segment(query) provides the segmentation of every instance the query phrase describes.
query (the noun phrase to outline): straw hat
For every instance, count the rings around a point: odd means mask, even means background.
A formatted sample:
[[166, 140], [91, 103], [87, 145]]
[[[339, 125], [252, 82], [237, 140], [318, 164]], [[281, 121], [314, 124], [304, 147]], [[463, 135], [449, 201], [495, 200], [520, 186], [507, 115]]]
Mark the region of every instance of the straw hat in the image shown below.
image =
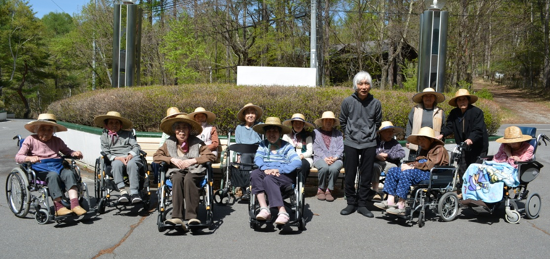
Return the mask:
[[471, 95], [467, 89], [460, 89], [455, 93], [455, 97], [454, 97], [448, 101], [449, 105], [456, 107], [457, 107], [456, 100], [459, 97], [465, 96], [469, 96], [470, 98], [470, 103], [468, 104], [472, 104], [475, 103], [478, 99], [478, 97], [474, 95]]
[[315, 122], [314, 122], [318, 127], [322, 127], [322, 119], [333, 119], [335, 122], [333, 126], [334, 127], [335, 127], [339, 125], [339, 120], [337, 119], [332, 111], [325, 111], [324, 113], [323, 111], [322, 117], [319, 119], [315, 120]]
[[195, 121], [188, 116], [190, 115], [186, 115], [180, 114], [182, 115], [178, 115], [175, 117], [169, 118], [161, 122], [160, 127], [161, 130], [165, 133], [169, 135], [174, 135], [174, 133], [172, 129], [172, 125], [177, 122], [184, 122], [189, 124], [192, 128], [189, 134], [194, 136], [200, 134], [202, 131], [202, 127]]
[[385, 130], [392, 129], [394, 130], [394, 134], [399, 134], [404, 132], [403, 128], [399, 127], [395, 127], [392, 123], [391, 121], [384, 121], [380, 124], [382, 125], [379, 127], [378, 133]]
[[433, 129], [429, 127], [422, 127], [417, 134], [410, 135], [407, 139], [407, 142], [414, 144], [418, 144], [418, 137], [421, 136], [426, 137], [432, 139], [436, 142], [440, 143], [440, 144], [444, 145], [444, 142], [440, 140], [435, 137], [435, 134]]
[[510, 126], [505, 129], [504, 136], [496, 140], [496, 142], [503, 143], [515, 143], [527, 141], [532, 139], [532, 137], [528, 135], [524, 135], [519, 127], [515, 126]]
[[211, 123], [216, 119], [216, 115], [215, 114], [211, 112], [206, 110], [205, 108], [201, 107], [197, 107], [194, 111], [194, 112], [189, 114], [189, 117], [193, 119], [194, 119], [195, 115], [198, 114], [202, 113], [206, 115], [208, 124], [209, 123]]
[[244, 113], [244, 111], [248, 109], [248, 108], [252, 108], [256, 110], [256, 121], [259, 121], [263, 113], [263, 109], [258, 106], [251, 103], [247, 103], [242, 109], [240, 109], [237, 115], [239, 121], [245, 122]]
[[180, 112], [180, 110], [176, 107], [171, 107], [166, 110], [166, 115], [161, 121], [161, 122], [171, 117], [173, 117], [179, 115], [183, 115], [188, 114], [184, 112]]
[[305, 120], [305, 116], [303, 114], [299, 113], [296, 113], [292, 115], [291, 119], [285, 120], [282, 124], [292, 129], [292, 121], [300, 121], [305, 123], [304, 127], [307, 128], [315, 128], [315, 126]]
[[426, 95], [431, 94], [435, 95], [437, 104], [438, 103], [442, 103], [445, 99], [445, 97], [442, 93], [436, 92], [433, 88], [427, 87], [429, 88], [426, 88], [420, 93], [415, 94], [412, 98], [413, 102], [418, 103], [422, 103], [423, 96]]
[[133, 123], [129, 120], [121, 116], [119, 112], [114, 111], [110, 111], [105, 115], [99, 115], [94, 118], [94, 124], [99, 127], [105, 127], [105, 122], [103, 122], [107, 119], [116, 119], [122, 122], [122, 129], [131, 129], [133, 125]]
[[277, 117], [267, 117], [265, 123], [263, 124], [258, 124], [253, 127], [253, 130], [260, 134], [265, 134], [265, 132], [264, 128], [268, 126], [278, 126], [280, 129], [281, 127], [281, 133], [283, 134], [287, 134], [291, 132], [291, 129], [288, 127], [282, 124], [281, 123], [280, 119]]
[[39, 115], [37, 120], [29, 122], [24, 126], [25, 128], [26, 129], [32, 133], [35, 133], [34, 129], [35, 131], [36, 126], [42, 125], [46, 125], [55, 127], [57, 132], [66, 131], [68, 131], [66, 127], [59, 124], [57, 124], [57, 122], [56, 118], [54, 114], [50, 114], [44, 113]]

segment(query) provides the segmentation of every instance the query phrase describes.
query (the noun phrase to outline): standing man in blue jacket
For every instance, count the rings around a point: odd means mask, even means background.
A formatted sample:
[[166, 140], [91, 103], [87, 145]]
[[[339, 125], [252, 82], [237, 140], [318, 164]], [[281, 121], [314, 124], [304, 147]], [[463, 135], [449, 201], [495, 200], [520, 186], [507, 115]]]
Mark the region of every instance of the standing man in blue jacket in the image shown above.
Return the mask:
[[[376, 131], [380, 127], [382, 119], [382, 112], [380, 100], [376, 99], [369, 93], [371, 88], [372, 80], [371, 75], [365, 71], [361, 71], [354, 76], [353, 83], [355, 93], [345, 99], [342, 103], [339, 119], [344, 136], [344, 151], [345, 157], [344, 161], [345, 175], [345, 194], [347, 198], [347, 206], [339, 213], [342, 215], [348, 215], [356, 211], [365, 216], [371, 218], [375, 216], [366, 207], [367, 198], [369, 193], [372, 177], [373, 169], [373, 165], [376, 155]], [[360, 181], [358, 185], [358, 189], [355, 188], [355, 179], [358, 170], [360, 174]]]

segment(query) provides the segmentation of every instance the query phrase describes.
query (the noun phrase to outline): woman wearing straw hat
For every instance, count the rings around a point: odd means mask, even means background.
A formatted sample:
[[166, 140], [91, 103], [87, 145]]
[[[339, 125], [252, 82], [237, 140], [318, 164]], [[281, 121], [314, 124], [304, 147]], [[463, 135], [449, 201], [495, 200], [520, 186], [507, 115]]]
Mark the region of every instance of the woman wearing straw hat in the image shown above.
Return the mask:
[[[420, 93], [415, 94], [412, 98], [413, 102], [417, 103], [417, 105], [411, 109], [408, 118], [408, 122], [406, 128], [406, 136], [418, 133], [419, 129], [423, 127], [429, 127], [435, 130], [436, 137], [440, 134], [442, 125], [445, 121], [445, 114], [443, 110], [436, 105], [445, 101], [445, 96], [441, 93], [437, 92], [432, 88], [426, 88]], [[405, 144], [409, 150], [409, 160], [413, 161], [419, 151], [418, 146], [410, 143]]]
[[321, 118], [316, 120], [315, 123], [319, 128], [314, 130], [314, 137], [315, 137], [313, 145], [314, 155], [314, 167], [318, 169], [318, 190], [316, 195], [318, 200], [325, 200], [331, 202], [335, 199], [332, 194], [334, 191], [334, 186], [344, 162], [342, 161], [344, 148], [342, 133], [335, 128], [339, 125], [339, 122], [332, 111], [326, 111], [322, 114]]
[[391, 121], [383, 121], [378, 131], [377, 146], [376, 155], [376, 159], [375, 163], [379, 165], [380, 171], [376, 170], [373, 174], [372, 185], [372, 189], [379, 194], [382, 198], [382, 194], [378, 193], [379, 187], [379, 181], [380, 175], [382, 171], [388, 172], [392, 167], [397, 167], [401, 164], [401, 160], [405, 157], [405, 151], [401, 145], [394, 137], [395, 135], [403, 132], [402, 128], [394, 126]]
[[[449, 164], [449, 156], [443, 142], [435, 137], [434, 130], [428, 127], [422, 127], [419, 132], [408, 137], [406, 140], [421, 147], [421, 153], [417, 156], [416, 161], [408, 164], [402, 164], [401, 168], [395, 167], [390, 169], [386, 177], [384, 188], [384, 192], [388, 193], [388, 197], [386, 201], [374, 203], [375, 206], [386, 211], [387, 213], [397, 215], [405, 215], [405, 201], [410, 190], [410, 186], [418, 183], [429, 178], [431, 169], [435, 166], [444, 166]], [[397, 204], [393, 204], [396, 196], [399, 197]]]
[[269, 198], [269, 207], [278, 209], [278, 216], [274, 224], [283, 225], [289, 221], [289, 215], [285, 209], [281, 192], [281, 188], [290, 185], [295, 184], [296, 174], [296, 169], [300, 168], [301, 164], [301, 160], [296, 153], [294, 147], [289, 143], [281, 139], [282, 134], [288, 134], [292, 130], [282, 124], [279, 118], [275, 117], [268, 117], [264, 124], [254, 125], [254, 130], [260, 134], [265, 134], [266, 140], [261, 141], [256, 153], [254, 162], [259, 168], [252, 171], [250, 178], [252, 189], [252, 194], [257, 196], [257, 199], [260, 206], [260, 211], [256, 216], [256, 220], [267, 220], [271, 218], [271, 212], [267, 205], [266, 194]]
[[[121, 116], [119, 112], [114, 111], [109, 111], [107, 114], [94, 117], [94, 124], [105, 129], [100, 137], [101, 149], [111, 162], [111, 171], [116, 185], [120, 192], [119, 203], [127, 203], [125, 202], [138, 203], [142, 201], [139, 193], [139, 169], [144, 166], [140, 157], [140, 147], [136, 140], [132, 130], [133, 123], [129, 120]], [[129, 192], [126, 190], [123, 176], [123, 171], [127, 172], [130, 184], [129, 188]]]
[[[365, 71], [361, 71], [354, 76], [353, 85], [355, 92], [350, 96], [344, 99], [341, 105], [339, 120], [344, 136], [344, 152], [346, 158], [344, 162], [345, 174], [345, 192], [347, 199], [347, 206], [339, 212], [342, 215], [349, 215], [357, 210], [359, 214], [371, 218], [375, 216], [366, 207], [369, 196], [376, 153], [376, 131], [380, 127], [382, 120], [382, 107], [380, 101], [373, 96], [370, 92], [372, 81], [371, 75]], [[360, 174], [360, 182], [356, 188], [355, 178], [358, 173]]]
[[187, 115], [177, 115], [176, 117], [170, 118], [163, 121], [160, 126], [162, 131], [170, 136], [160, 148], [154, 153], [153, 158], [156, 163], [166, 162], [170, 167], [167, 172], [167, 176], [171, 176], [171, 180], [173, 185], [172, 192], [172, 198], [173, 210], [171, 219], [166, 220], [165, 224], [171, 224], [175, 225], [180, 224], [185, 228], [184, 220], [188, 220], [188, 225], [198, 224], [202, 223], [197, 218], [197, 211], [199, 203], [199, 189], [195, 183], [203, 179], [206, 173], [206, 168], [203, 164], [214, 161], [215, 157], [204, 142], [195, 136], [202, 131], [202, 127]]
[[[237, 114], [238, 120], [243, 123], [236, 127], [235, 133], [235, 137], [236, 143], [241, 144], [258, 144], [262, 139], [260, 135], [253, 130], [253, 126], [259, 124], [263, 111], [260, 107], [251, 103], [247, 103]], [[253, 163], [254, 154], [240, 154], [237, 162], [248, 163]]]
[[311, 166], [313, 163], [312, 157], [313, 155], [313, 141], [312, 134], [309, 130], [313, 129], [314, 125], [306, 121], [304, 115], [300, 113], [296, 113], [292, 115], [291, 119], [285, 120], [282, 124], [292, 129], [291, 133], [284, 134], [282, 139], [290, 144], [294, 147], [296, 152], [302, 161], [301, 172], [305, 180], [307, 179]]
[[479, 161], [479, 156], [483, 157], [487, 155], [489, 145], [488, 142], [488, 134], [486, 125], [484, 121], [484, 115], [482, 110], [472, 105], [479, 99], [476, 95], [471, 95], [467, 89], [459, 89], [451, 100], [449, 100], [449, 105], [456, 107], [450, 113], [446, 123], [443, 127], [438, 138], [441, 139], [453, 133], [457, 144], [464, 142], [469, 146], [463, 152], [459, 166], [460, 180], [465, 171], [470, 164]]
[[194, 119], [198, 123], [202, 126], [202, 133], [197, 136], [201, 139], [208, 147], [213, 154], [217, 157], [218, 153], [217, 151], [219, 144], [219, 140], [217, 131], [216, 127], [211, 125], [214, 120], [216, 119], [216, 115], [202, 107], [199, 107], [194, 110], [194, 112], [189, 114], [189, 117]]
[[[516, 187], [519, 183], [517, 173], [518, 166], [515, 162], [524, 162], [533, 159], [534, 148], [529, 142], [532, 138], [531, 136], [522, 134], [521, 129], [516, 126], [510, 126], [505, 129], [504, 136], [495, 141], [502, 143], [498, 151], [494, 156], [492, 161], [486, 161], [482, 164], [472, 163], [464, 173], [463, 180], [462, 192], [464, 200], [482, 200], [489, 203], [501, 201], [504, 184], [511, 187]], [[488, 177], [483, 177], [484, 173]]]
[[[183, 115], [188, 114], [184, 112], [180, 112], [180, 110], [176, 107], [169, 107], [166, 112], [166, 116], [161, 120], [161, 123], [165, 120], [169, 118], [172, 118], [178, 115]], [[169, 137], [170, 136], [163, 132], [161, 138], [161, 139], [159, 142], [159, 147], [160, 147], [164, 144], [165, 140], [169, 138]]]
[[[16, 162], [21, 164], [28, 162], [32, 163], [32, 169], [36, 171], [38, 177], [46, 181], [51, 196], [54, 201], [55, 215], [60, 216], [76, 213], [79, 217], [87, 212], [79, 204], [77, 184], [78, 175], [74, 172], [63, 167], [63, 160], [58, 152], [74, 157], [83, 158], [81, 151], [74, 151], [67, 147], [63, 140], [53, 135], [56, 132], [67, 131], [67, 128], [57, 123], [55, 115], [51, 114], [40, 114], [37, 120], [29, 122], [25, 125], [25, 129], [34, 134], [25, 139], [15, 157]], [[70, 198], [71, 210], [67, 209], [61, 202], [61, 198], [65, 190], [68, 190], [69, 200]]]

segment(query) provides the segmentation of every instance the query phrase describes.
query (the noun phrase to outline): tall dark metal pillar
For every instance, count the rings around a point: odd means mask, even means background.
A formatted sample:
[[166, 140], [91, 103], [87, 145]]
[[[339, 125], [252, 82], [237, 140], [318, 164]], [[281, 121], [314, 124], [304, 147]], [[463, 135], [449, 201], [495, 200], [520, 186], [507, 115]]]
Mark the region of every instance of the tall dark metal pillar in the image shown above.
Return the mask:
[[[114, 17], [113, 50], [112, 83], [113, 87], [119, 87], [139, 85], [140, 81], [141, 34], [142, 9], [128, 0], [129, 4], [114, 4]], [[124, 13], [126, 13], [125, 25], [125, 29], [122, 28]], [[120, 48], [125, 45], [124, 49]]]
[[417, 91], [420, 92], [425, 88], [429, 87], [433, 88], [438, 92], [445, 92], [445, 68], [446, 60], [447, 36], [448, 12], [442, 11], [438, 8], [432, 8], [423, 13], [420, 18], [420, 41], [419, 52]]

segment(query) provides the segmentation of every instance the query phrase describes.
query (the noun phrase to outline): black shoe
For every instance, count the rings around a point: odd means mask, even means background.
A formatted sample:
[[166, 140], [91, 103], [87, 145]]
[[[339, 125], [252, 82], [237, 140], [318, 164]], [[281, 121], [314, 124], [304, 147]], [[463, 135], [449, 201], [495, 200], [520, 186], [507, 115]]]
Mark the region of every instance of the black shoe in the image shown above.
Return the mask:
[[139, 194], [134, 194], [131, 196], [131, 200], [133, 204], [142, 202], [142, 199]]
[[343, 209], [341, 210], [340, 214], [343, 215], [347, 215], [351, 214], [357, 210], [356, 206], [352, 205], [348, 205]]
[[373, 213], [366, 208], [367, 207], [362, 206], [360, 207], [358, 207], [357, 210], [358, 213], [366, 217], [372, 218], [374, 217]]
[[131, 197], [127, 194], [123, 194], [119, 197], [118, 202], [119, 203], [125, 203], [129, 202], [130, 198]]

